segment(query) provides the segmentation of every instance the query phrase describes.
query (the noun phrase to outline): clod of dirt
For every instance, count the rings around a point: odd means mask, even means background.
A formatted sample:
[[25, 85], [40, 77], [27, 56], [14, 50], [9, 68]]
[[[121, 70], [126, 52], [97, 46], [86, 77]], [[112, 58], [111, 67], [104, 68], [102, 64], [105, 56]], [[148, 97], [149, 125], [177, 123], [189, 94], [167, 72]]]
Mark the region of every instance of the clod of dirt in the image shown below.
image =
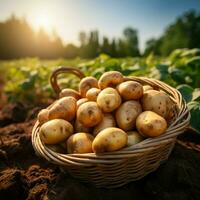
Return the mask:
[[16, 169], [8, 169], [6, 170], [1, 172], [0, 175], [0, 199], [25, 199], [26, 195], [27, 195], [23, 187], [22, 182], [21, 175], [21, 171]]
[[14, 103], [16, 104], [9, 104], [3, 107], [3, 108], [0, 112], [0, 127], [2, 127], [12, 123], [21, 122], [25, 120], [26, 118], [27, 113], [27, 109], [23, 104], [19, 103]]
[[55, 175], [54, 170], [50, 168], [45, 168], [47, 169], [42, 168], [38, 165], [31, 165], [28, 170], [24, 172], [23, 179], [24, 179], [24, 183], [29, 190], [28, 197], [27, 195], [27, 200], [36, 199], [41, 199], [45, 194], [47, 190], [49, 184], [55, 179]]

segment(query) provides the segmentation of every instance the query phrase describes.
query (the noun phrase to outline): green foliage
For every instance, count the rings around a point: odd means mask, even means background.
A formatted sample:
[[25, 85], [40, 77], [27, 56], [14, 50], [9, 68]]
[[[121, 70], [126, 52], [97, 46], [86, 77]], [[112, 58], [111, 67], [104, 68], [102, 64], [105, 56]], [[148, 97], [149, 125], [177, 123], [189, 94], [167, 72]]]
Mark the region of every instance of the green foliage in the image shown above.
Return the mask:
[[[146, 43], [146, 47], [144, 55], [148, 55], [150, 52], [154, 52], [154, 54], [159, 55], [165, 56], [169, 55], [172, 51], [178, 48], [200, 48], [200, 13], [193, 10], [190, 11], [185, 13], [176, 19], [176, 21], [168, 26], [165, 30], [161, 37], [157, 39], [153, 38], [149, 39]], [[179, 54], [178, 50], [175, 54]], [[186, 54], [182, 56], [186, 57]]]
[[186, 101], [191, 114], [191, 117], [190, 124], [193, 129], [197, 131], [196, 132], [200, 133], [200, 117], [199, 119], [200, 113], [200, 88], [193, 89], [193, 88], [187, 85], [181, 85], [176, 88], [179, 90]]
[[188, 103], [188, 107], [190, 111], [191, 115], [191, 117], [190, 124], [192, 128], [196, 130], [196, 133], [197, 131], [200, 135], [200, 116], [199, 118], [200, 114], [200, 102], [194, 101], [192, 101]]

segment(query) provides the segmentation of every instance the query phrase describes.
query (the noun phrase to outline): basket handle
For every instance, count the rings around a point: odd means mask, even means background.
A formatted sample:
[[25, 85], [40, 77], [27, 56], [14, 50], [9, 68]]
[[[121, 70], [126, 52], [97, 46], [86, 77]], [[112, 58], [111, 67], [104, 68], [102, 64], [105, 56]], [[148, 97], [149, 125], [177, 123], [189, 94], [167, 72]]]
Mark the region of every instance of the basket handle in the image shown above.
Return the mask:
[[62, 67], [58, 67], [60, 68], [54, 70], [51, 75], [50, 80], [51, 87], [53, 88], [54, 92], [58, 95], [60, 93], [61, 89], [59, 85], [58, 84], [58, 75], [62, 74], [63, 73], [70, 73], [75, 75], [79, 78], [81, 79], [85, 77], [84, 73], [79, 70], [78, 68], [70, 67], [60, 66]]

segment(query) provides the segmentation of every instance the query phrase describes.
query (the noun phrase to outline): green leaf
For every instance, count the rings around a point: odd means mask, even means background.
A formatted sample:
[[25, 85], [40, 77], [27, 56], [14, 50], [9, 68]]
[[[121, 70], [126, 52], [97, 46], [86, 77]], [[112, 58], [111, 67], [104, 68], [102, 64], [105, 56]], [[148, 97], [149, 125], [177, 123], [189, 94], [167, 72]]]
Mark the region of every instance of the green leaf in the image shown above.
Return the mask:
[[200, 88], [197, 88], [193, 91], [192, 96], [192, 101], [200, 101]]
[[191, 117], [190, 124], [192, 127], [193, 128], [200, 134], [200, 102], [194, 101], [192, 101], [188, 103], [188, 107], [190, 111]]
[[179, 83], [184, 83], [185, 81], [185, 75], [183, 71], [177, 68], [173, 67], [169, 69], [171, 70], [169, 71], [172, 78], [174, 80]]
[[187, 59], [186, 65], [195, 66], [199, 66], [200, 64], [200, 56], [197, 56], [192, 58], [188, 60]]
[[176, 88], [181, 92], [181, 93], [183, 97], [187, 103], [191, 101], [192, 99], [193, 88], [188, 85], [184, 84], [180, 85]]

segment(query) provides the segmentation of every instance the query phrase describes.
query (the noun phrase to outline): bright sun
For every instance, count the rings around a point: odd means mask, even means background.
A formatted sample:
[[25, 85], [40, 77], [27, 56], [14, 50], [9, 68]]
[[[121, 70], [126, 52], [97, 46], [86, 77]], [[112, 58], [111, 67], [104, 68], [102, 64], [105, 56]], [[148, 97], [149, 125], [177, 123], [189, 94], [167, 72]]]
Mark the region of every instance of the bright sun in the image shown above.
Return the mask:
[[43, 28], [47, 31], [51, 31], [52, 27], [51, 19], [50, 16], [49, 16], [46, 14], [39, 14], [41, 15], [37, 15], [34, 19], [34, 22], [33, 22], [36, 27], [39, 28]]

